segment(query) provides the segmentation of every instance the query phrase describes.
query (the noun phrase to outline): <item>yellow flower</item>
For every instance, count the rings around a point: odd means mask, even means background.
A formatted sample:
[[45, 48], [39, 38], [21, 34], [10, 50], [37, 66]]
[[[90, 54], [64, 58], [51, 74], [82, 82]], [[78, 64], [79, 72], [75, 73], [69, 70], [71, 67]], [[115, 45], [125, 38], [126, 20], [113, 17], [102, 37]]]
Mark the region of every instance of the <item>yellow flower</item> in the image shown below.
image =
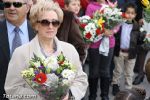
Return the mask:
[[142, 0], [141, 2], [144, 6], [148, 7], [150, 4], [149, 0]]
[[100, 28], [102, 28], [102, 24], [106, 21], [102, 19], [104, 18], [101, 17], [98, 21], [98, 23], [97, 23]]

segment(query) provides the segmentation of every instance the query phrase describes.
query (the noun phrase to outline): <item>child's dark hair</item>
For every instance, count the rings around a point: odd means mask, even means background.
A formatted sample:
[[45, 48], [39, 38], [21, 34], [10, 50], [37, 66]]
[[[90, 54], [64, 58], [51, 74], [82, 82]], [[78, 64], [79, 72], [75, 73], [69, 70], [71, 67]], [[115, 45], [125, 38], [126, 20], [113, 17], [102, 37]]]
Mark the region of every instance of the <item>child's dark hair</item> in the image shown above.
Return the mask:
[[145, 89], [135, 88], [132, 89], [128, 90], [130, 89], [123, 90], [118, 93], [117, 94], [114, 99], [115, 100], [144, 100], [146, 95], [146, 93]]
[[133, 3], [129, 2], [131, 3], [127, 3], [125, 6], [124, 12], [126, 12], [128, 8], [132, 8], [136, 11], [134, 12], [137, 13], [137, 6]]
[[[72, 0], [64, 0], [64, 4], [67, 5], [69, 5]], [[79, 1], [81, 0], [77, 0], [75, 1]]]

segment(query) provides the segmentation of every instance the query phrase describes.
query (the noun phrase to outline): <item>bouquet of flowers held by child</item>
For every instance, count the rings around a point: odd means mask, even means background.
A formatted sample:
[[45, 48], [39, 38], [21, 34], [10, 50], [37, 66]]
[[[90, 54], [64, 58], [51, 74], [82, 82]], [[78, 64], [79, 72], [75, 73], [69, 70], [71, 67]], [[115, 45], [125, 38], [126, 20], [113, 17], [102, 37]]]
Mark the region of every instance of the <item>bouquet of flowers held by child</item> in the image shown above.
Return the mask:
[[[113, 3], [108, 0], [107, 0], [108, 4], [109, 5], [104, 5], [101, 9], [96, 11], [93, 15], [94, 16], [84, 16], [79, 18], [79, 23], [80, 29], [82, 33], [83, 37], [86, 42], [96, 42], [100, 40], [101, 39], [102, 39], [104, 31], [106, 30], [104, 29], [108, 29], [110, 30], [114, 29], [114, 33], [115, 32], [117, 32], [117, 29], [115, 27], [119, 27], [119, 26], [123, 21], [124, 16], [121, 15], [125, 15], [121, 12], [121, 9], [118, 9], [117, 6], [117, 1], [114, 3]], [[116, 29], [116, 31], [115, 30]]]
[[[83, 38], [85, 42], [90, 43], [99, 41], [102, 37], [102, 34], [104, 30], [103, 29], [103, 25], [102, 27], [103, 20], [96, 19], [96, 18], [85, 15], [85, 16], [80, 17], [79, 19], [79, 23], [80, 29], [82, 33]], [[98, 23], [99, 22], [101, 23]]]
[[[107, 0], [108, 4], [109, 5], [103, 5], [101, 9], [96, 11], [93, 16], [96, 19], [100, 19], [98, 20], [98, 25], [99, 24], [102, 24], [103, 28], [103, 31], [104, 29], [106, 33], [106, 30], [110, 30], [109, 32], [113, 33], [112, 34], [112, 35], [118, 31], [120, 27], [120, 26], [124, 20], [124, 16], [122, 15], [124, 15], [121, 11], [121, 9], [118, 9], [117, 6], [117, 1], [113, 3], [108, 0]], [[99, 47], [99, 53], [105, 56], [108, 56], [109, 50], [109, 37], [104, 35], [101, 41], [101, 43]], [[99, 21], [100, 20], [101, 20], [103, 21]]]
[[22, 71], [21, 74], [22, 76], [25, 80], [31, 87], [33, 90], [46, 100], [60, 100], [64, 97], [65, 97], [69, 90], [70, 85], [73, 80], [75, 77], [76, 70], [74, 66], [66, 59], [62, 52], [61, 53], [61, 54], [56, 57], [52, 56], [45, 59], [43, 59], [39, 57], [34, 54], [34, 56], [30, 61], [30, 65], [27, 69]]
[[144, 5], [143, 10], [144, 18], [147, 23], [150, 23], [150, 4], [149, 0], [141, 0], [141, 3]]
[[104, 23], [103, 24], [104, 28], [107, 29], [112, 30], [113, 29], [122, 23], [124, 20], [123, 18], [126, 17], [123, 15], [125, 14], [121, 12], [121, 9], [117, 8], [117, 1], [114, 3], [113, 3], [108, 0], [107, 0], [108, 4], [109, 5], [102, 6], [104, 7], [99, 10], [97, 10], [94, 14], [94, 18], [98, 19], [102, 19]]

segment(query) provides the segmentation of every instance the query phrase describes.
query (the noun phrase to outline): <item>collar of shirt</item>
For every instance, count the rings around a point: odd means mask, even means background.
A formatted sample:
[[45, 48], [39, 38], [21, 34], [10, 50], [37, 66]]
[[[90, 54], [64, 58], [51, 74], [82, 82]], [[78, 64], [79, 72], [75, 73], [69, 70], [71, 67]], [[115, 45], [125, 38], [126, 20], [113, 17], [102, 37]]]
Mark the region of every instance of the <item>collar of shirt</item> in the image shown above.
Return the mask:
[[[17, 26], [15, 26], [9, 22], [7, 20], [6, 22], [7, 26], [8, 34], [12, 34], [14, 30], [14, 28]], [[22, 32], [26, 32], [25, 31], [27, 28], [27, 20], [25, 19], [26, 20], [22, 23], [23, 24], [19, 26], [19, 28], [22, 34], [26, 34]]]

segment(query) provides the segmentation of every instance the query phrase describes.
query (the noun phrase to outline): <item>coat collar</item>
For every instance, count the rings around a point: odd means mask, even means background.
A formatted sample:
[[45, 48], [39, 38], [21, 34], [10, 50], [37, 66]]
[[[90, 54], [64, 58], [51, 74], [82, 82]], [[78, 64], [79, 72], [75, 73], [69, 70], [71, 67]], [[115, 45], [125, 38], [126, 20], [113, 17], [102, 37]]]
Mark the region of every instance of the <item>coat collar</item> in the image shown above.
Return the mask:
[[[44, 59], [46, 58], [43, 54], [41, 50], [40, 43], [39, 45], [38, 35], [36, 35], [34, 39], [31, 41], [30, 48], [30, 60], [33, 56], [33, 53], [40, 57]], [[56, 57], [61, 53], [62, 49], [60, 43], [60, 42], [57, 38], [56, 36], [54, 39], [54, 40], [56, 44], [57, 50], [51, 55], [54, 55]]]

